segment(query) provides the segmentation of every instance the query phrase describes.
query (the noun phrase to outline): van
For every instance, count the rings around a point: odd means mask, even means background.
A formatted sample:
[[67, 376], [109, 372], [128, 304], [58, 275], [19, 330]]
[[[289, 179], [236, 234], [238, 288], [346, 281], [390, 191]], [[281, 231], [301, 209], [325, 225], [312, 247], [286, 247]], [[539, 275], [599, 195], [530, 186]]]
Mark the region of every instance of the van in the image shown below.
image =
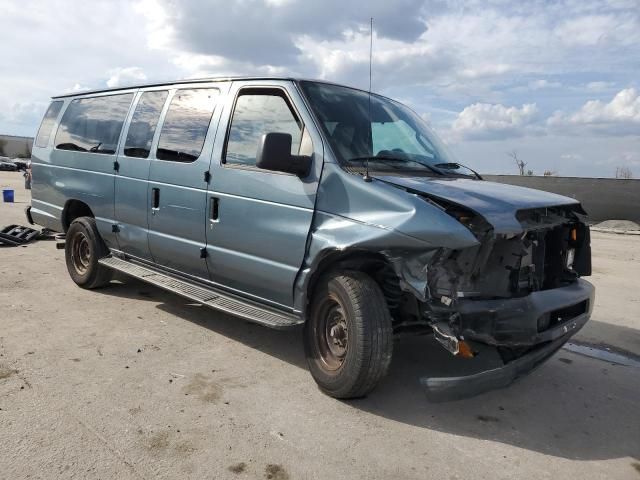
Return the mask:
[[336, 398], [362, 397], [371, 391], [390, 368], [394, 335], [409, 332], [433, 335], [435, 348], [442, 348], [474, 365], [473, 374], [421, 379], [432, 399], [458, 398], [506, 385], [546, 360], [587, 322], [594, 304], [594, 287], [581, 278], [591, 273], [590, 237], [584, 210], [575, 199], [520, 187], [484, 181], [480, 175], [456, 161], [422, 119], [406, 106], [383, 96], [327, 82], [284, 78], [244, 78], [181, 81], [55, 96], [42, 121], [33, 148], [32, 206], [27, 213], [34, 223], [66, 234], [65, 255], [70, 278], [80, 287], [90, 289], [107, 285], [116, 270], [223, 312], [276, 329], [301, 327], [310, 372], [322, 391]]

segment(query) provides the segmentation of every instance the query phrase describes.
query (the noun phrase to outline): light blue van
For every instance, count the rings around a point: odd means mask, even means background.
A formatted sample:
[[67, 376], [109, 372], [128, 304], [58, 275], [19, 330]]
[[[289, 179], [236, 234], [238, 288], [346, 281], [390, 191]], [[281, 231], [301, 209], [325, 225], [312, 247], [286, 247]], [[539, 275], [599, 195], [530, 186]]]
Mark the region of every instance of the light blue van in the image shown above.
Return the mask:
[[360, 397], [370, 392], [389, 369], [396, 332], [431, 333], [445, 349], [481, 367], [472, 375], [422, 380], [433, 399], [455, 398], [506, 385], [547, 359], [588, 320], [593, 306], [594, 288], [580, 277], [591, 273], [590, 239], [583, 209], [576, 200], [535, 190], [483, 181], [480, 175], [456, 162], [420, 117], [402, 104], [378, 95], [330, 83], [284, 78], [228, 78], [182, 81], [53, 97], [33, 146], [33, 201], [26, 215], [35, 223], [66, 234], [65, 253], [69, 276], [83, 289], [106, 286], [116, 270], [214, 308], [278, 330], [304, 324], [303, 335], [310, 371], [323, 391], [337, 398]]

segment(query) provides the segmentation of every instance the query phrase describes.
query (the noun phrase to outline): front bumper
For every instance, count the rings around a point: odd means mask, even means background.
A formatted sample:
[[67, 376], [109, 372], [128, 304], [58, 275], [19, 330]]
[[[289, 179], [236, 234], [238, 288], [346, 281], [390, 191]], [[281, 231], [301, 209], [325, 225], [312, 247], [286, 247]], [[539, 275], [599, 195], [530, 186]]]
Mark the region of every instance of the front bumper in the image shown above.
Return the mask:
[[[582, 279], [578, 279], [573, 283], [564, 287], [534, 292], [524, 297], [492, 300], [468, 300], [459, 302], [458, 311], [460, 315], [460, 335], [466, 339], [496, 346], [507, 347], [528, 347], [556, 340], [573, 330], [576, 324], [587, 322], [593, 308], [595, 289], [590, 283]], [[541, 318], [546, 321], [551, 314], [557, 319], [548, 328], [540, 329]], [[576, 316], [569, 308], [573, 306], [583, 307]], [[557, 317], [567, 316], [568, 318], [558, 321]]]
[[[584, 326], [590, 317], [595, 296], [595, 288], [589, 283], [580, 279], [572, 285], [558, 289], [536, 292], [522, 298], [503, 300], [480, 301], [472, 307], [472, 301], [461, 307], [461, 317], [469, 322], [470, 318], [478, 318], [483, 312], [485, 317], [480, 324], [466, 330], [465, 339], [471, 339], [495, 346], [522, 347], [530, 347], [527, 353], [497, 368], [493, 368], [474, 374], [456, 377], [425, 377], [420, 380], [426, 391], [428, 398], [433, 401], [446, 401], [460, 399], [507, 386], [517, 379], [532, 371], [551, 356], [578, 331]], [[578, 304], [587, 301], [585, 312], [538, 333], [538, 318], [571, 305]], [[482, 311], [482, 305], [491, 307]]]

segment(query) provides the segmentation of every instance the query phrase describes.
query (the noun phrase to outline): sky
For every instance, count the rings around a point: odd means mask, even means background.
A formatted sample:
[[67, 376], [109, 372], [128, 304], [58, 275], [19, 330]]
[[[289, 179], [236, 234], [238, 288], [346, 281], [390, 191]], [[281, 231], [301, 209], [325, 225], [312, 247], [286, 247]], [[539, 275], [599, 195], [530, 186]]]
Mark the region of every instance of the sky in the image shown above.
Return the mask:
[[2, 24], [0, 31], [0, 134], [34, 136], [51, 96], [62, 93], [167, 80], [226, 75], [281, 75], [323, 79], [363, 88], [368, 88], [369, 50], [369, 18], [374, 17], [373, 90], [409, 105], [442, 137], [459, 161], [483, 173], [518, 173], [510, 152], [515, 152], [536, 175], [548, 171], [564, 176], [614, 177], [617, 167], [627, 167], [640, 178], [640, 0], [481, 1], [442, 0], [432, 1], [410, 0], [183, 0], [91, 0], [0, 0]]

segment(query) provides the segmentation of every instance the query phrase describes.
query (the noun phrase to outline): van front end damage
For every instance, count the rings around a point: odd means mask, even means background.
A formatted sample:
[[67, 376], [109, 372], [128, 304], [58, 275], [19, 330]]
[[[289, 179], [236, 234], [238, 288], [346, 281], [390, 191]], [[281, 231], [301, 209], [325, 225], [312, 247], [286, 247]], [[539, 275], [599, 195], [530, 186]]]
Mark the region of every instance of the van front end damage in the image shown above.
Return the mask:
[[306, 257], [294, 290], [295, 308], [303, 317], [316, 284], [322, 276], [333, 271], [355, 270], [364, 272], [377, 281], [387, 301], [395, 334], [432, 333], [439, 344], [453, 355], [465, 358], [477, 373], [470, 376], [421, 379], [432, 400], [456, 399], [506, 385], [544, 361], [585, 324], [593, 308], [594, 288], [579, 277], [591, 274], [590, 237], [585, 215], [579, 203], [573, 199], [530, 189], [470, 179], [374, 175], [374, 182], [366, 183], [357, 175], [336, 175], [336, 166], [325, 164], [319, 201], [310, 233]]
[[[470, 359], [481, 369], [485, 359], [487, 370], [471, 376], [421, 379], [432, 400], [447, 400], [459, 398], [507, 385], [547, 359], [588, 321], [593, 307], [594, 287], [578, 277], [591, 274], [589, 228], [584, 222], [584, 213], [579, 205], [525, 209], [515, 213], [521, 228], [516, 231], [499, 233], [480, 215], [447, 201], [425, 196], [426, 201], [440, 205], [443, 210], [467, 226], [479, 240], [478, 245], [462, 249], [441, 248], [423, 255], [393, 257], [393, 264], [403, 290], [412, 292], [419, 301], [420, 318], [430, 326], [437, 341], [452, 354]], [[503, 366], [495, 366], [496, 350]]]

